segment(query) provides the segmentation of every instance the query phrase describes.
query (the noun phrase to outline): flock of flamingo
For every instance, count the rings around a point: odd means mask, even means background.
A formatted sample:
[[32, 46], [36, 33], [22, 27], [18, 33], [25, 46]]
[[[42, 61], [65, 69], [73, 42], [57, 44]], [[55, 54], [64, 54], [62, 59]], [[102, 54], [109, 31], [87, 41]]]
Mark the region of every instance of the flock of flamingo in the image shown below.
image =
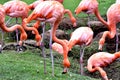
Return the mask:
[[[58, 27], [62, 19], [66, 13], [68, 14], [73, 25], [74, 28], [77, 24], [76, 23], [76, 18], [75, 18], [70, 10], [64, 8], [63, 3], [64, 0], [38, 0], [29, 5], [26, 3], [22, 1], [18, 0], [11, 0], [2, 5], [1, 3], [0, 6], [0, 28], [4, 31], [6, 32], [10, 32], [14, 31], [18, 29], [21, 33], [20, 38], [19, 45], [22, 46], [24, 41], [27, 39], [27, 35], [26, 31], [32, 31], [33, 34], [35, 34], [36, 44], [38, 46], [42, 46], [41, 41], [44, 36], [41, 36], [37, 30], [40, 24], [40, 23], [44, 23], [42, 28], [45, 28], [45, 23], [50, 23], [51, 28], [50, 39], [50, 51], [52, 56], [50, 57], [53, 57], [52, 53], [51, 50], [52, 49], [63, 55], [63, 62], [64, 68], [63, 73], [67, 73], [70, 66], [70, 63], [68, 57], [68, 52], [76, 45], [80, 45], [80, 71], [82, 76], [84, 72], [83, 64], [84, 48], [84, 47], [89, 45], [90, 44], [91, 44], [93, 38], [93, 34], [94, 34], [91, 28], [87, 26], [85, 27], [80, 27], [75, 30], [72, 34], [70, 40], [66, 40], [64, 39], [62, 40], [57, 38], [56, 35], [56, 29], [58, 29]], [[105, 38], [107, 37], [111, 39], [116, 35], [116, 25], [119, 21], [120, 23], [120, 8], [119, 10], [120, 4], [120, 0], [116, 0], [116, 2], [110, 6], [110, 7], [107, 12], [107, 21], [104, 20], [100, 15], [98, 8], [99, 2], [98, 4], [97, 0], [81, 0], [81, 1], [78, 6], [75, 10], [75, 14], [77, 15], [81, 13], [82, 12], [84, 12], [88, 14], [95, 14], [96, 17], [107, 27], [109, 31], [105, 31], [99, 41], [99, 45], [98, 50], [102, 50], [103, 47], [105, 42]], [[120, 52], [117, 52], [113, 54], [105, 52], [100, 52], [93, 54], [88, 60], [87, 67], [88, 71], [92, 72], [99, 71], [101, 75], [104, 80], [108, 80], [107, 74], [106, 73], [102, 68], [113, 62], [115, 60], [120, 57]], [[16, 18], [16, 23], [15, 25], [8, 28], [6, 25], [5, 21], [5, 17], [6, 15], [11, 17], [12, 18]], [[36, 21], [35, 24], [31, 27], [29, 27], [26, 25], [32, 21], [34, 20]], [[21, 25], [19, 24], [17, 24], [17, 18], [21, 17], [22, 21]], [[52, 67], [54, 71], [54, 69], [53, 58], [52, 59]], [[30, 10], [32, 10], [31, 14], [29, 15]], [[54, 43], [52, 45], [52, 41], [53, 39]], [[17, 35], [17, 30], [16, 32]]]

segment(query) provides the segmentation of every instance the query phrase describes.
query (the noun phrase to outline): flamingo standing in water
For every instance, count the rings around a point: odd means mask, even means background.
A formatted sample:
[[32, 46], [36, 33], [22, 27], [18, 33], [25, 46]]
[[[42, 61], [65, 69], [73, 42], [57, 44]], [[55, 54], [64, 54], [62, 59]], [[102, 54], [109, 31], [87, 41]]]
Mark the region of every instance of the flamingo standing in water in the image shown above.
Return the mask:
[[[65, 53], [69, 53], [67, 52], [71, 50], [73, 46], [78, 45], [82, 46], [81, 47], [80, 52], [80, 66], [81, 70], [80, 68], [81, 72], [80, 70], [82, 76], [83, 74], [83, 61], [84, 51], [84, 47], [89, 45], [92, 41], [93, 37], [93, 32], [91, 28], [87, 27], [80, 27], [78, 28], [73, 32], [69, 41], [64, 40], [65, 44], [66, 43], [68, 51]], [[65, 54], [61, 52], [64, 52], [64, 50], [62, 46], [60, 44], [54, 43], [52, 46], [53, 50], [54, 50], [58, 52], [59, 52], [59, 53], [64, 55]], [[66, 73], [67, 72], [67, 68], [64, 68], [64, 72], [62, 73]]]
[[5, 14], [6, 16], [4, 8], [1, 4], [0, 6], [0, 27], [3, 31], [7, 32], [11, 32], [17, 30], [15, 29], [19, 29], [21, 31], [20, 42], [19, 40], [19, 45], [22, 45], [23, 41], [27, 39], [27, 35], [22, 26], [18, 25], [15, 25], [9, 28], [6, 26], [5, 21]]
[[[51, 51], [52, 37], [54, 41], [62, 45], [64, 49], [64, 55], [65, 53], [63, 62], [64, 66], [65, 67], [69, 67], [70, 65], [68, 58], [66, 58], [67, 56], [67, 52], [66, 54], [67, 49], [67, 45], [63, 42], [63, 40], [58, 39], [55, 34], [56, 34], [56, 29], [57, 29], [60, 22], [61, 22], [62, 18], [65, 13], [69, 13], [67, 14], [69, 15], [72, 22], [75, 27], [76, 25], [76, 20], [73, 16], [71, 12], [72, 11], [67, 10], [69, 9], [64, 9], [63, 5], [57, 1], [44, 1], [42, 2], [36, 6], [32, 13], [31, 14], [28, 18], [24, 19], [25, 25], [31, 21], [34, 20], [38, 20], [42, 22], [47, 22], [51, 23], [51, 27], [50, 40], [50, 49]], [[53, 61], [52, 62], [53, 64]]]
[[87, 71], [94, 72], [99, 71], [101, 75], [104, 80], [108, 80], [108, 78], [106, 72], [101, 68], [104, 67], [110, 64], [118, 58], [120, 58], [120, 51], [118, 52], [117, 52], [113, 54], [105, 52], [100, 52], [96, 53], [91, 56], [90, 57], [87, 62], [87, 67], [85, 67], [89, 70]]

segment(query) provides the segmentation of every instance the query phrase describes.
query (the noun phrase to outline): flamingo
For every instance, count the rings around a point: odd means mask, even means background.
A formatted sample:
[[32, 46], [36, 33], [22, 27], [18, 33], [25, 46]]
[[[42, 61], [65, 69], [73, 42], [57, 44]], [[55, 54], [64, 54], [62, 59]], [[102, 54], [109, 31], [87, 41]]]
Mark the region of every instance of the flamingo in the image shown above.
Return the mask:
[[[100, 40], [99, 41], [99, 48], [97, 49], [102, 50], [102, 46], [103, 48], [105, 41], [106, 36], [107, 37], [111, 39], [115, 37], [116, 33], [116, 25], [119, 21], [120, 23], [120, 9], [119, 11], [120, 4], [120, 0], [117, 0], [116, 3], [112, 4], [107, 11], [107, 22], [103, 21], [106, 23], [104, 23], [107, 27], [109, 30], [110, 31], [105, 31], [102, 36]], [[102, 20], [101, 19], [101, 21], [102, 21]], [[116, 49], [116, 51], [117, 51], [117, 50]]]
[[88, 15], [91, 14], [95, 14], [99, 21], [100, 20], [104, 25], [105, 23], [105, 22], [103, 18], [102, 18], [98, 9], [98, 4], [100, 4], [96, 1], [98, 0], [82, 0], [79, 4], [75, 10], [75, 14], [77, 15], [82, 12], [84, 12], [88, 14]]
[[18, 25], [17, 24], [9, 28], [6, 26], [5, 21], [5, 14], [6, 16], [4, 8], [1, 4], [0, 6], [0, 27], [3, 31], [7, 32], [11, 32], [17, 29], [19, 29], [21, 31], [20, 42], [19, 40], [19, 45], [22, 45], [23, 41], [27, 39], [27, 35], [22, 26]]
[[25, 24], [24, 26], [25, 22], [23, 20], [27, 17], [28, 17], [29, 8], [27, 4], [25, 2], [18, 0], [11, 0], [13, 1], [9, 1], [7, 2], [3, 5], [5, 10], [6, 15], [11, 16], [9, 17], [14, 17], [18, 18], [19, 16], [22, 20], [22, 25], [24, 29], [30, 31], [30, 30], [35, 32], [36, 37], [35, 35], [35, 37], [37, 42], [36, 45], [39, 45], [40, 43], [41, 37], [38, 32], [36, 28], [32, 27], [27, 27]]
[[[45, 32], [45, 22], [42, 22], [43, 34], [42, 34], [42, 39], [41, 40], [42, 53], [44, 58], [44, 72], [46, 74], [46, 61], [45, 58], [46, 58], [46, 55], [44, 51], [44, 32]], [[34, 10], [37, 5], [46, 0], [38, 0], [29, 5], [29, 8], [30, 10]], [[37, 20], [33, 27], [35, 27], [36, 29], [38, 29], [40, 23], [40, 20]], [[62, 4], [63, 0], [58, 0], [58, 1], [60, 1]], [[53, 56], [51, 55], [51, 58], [53, 58]], [[51, 0], [48, 0], [51, 1]], [[53, 75], [54, 75], [54, 72]], [[56, 0], [57, 1], [57, 0]], [[34, 33], [34, 32], [33, 32]], [[51, 51], [51, 50], [50, 50]], [[54, 70], [53, 71], [54, 71]]]
[[[46, 0], [38, 0], [34, 2], [28, 6], [30, 10], [34, 10], [37, 5], [42, 2]], [[33, 27], [37, 28], [38, 29], [40, 23], [39, 19], [34, 25]], [[63, 0], [54, 0], [52, 1], [57, 1], [63, 4]], [[53, 0], [48, 0], [51, 1]], [[34, 32], [33, 31], [33, 33], [34, 33]]]
[[28, 5], [24, 2], [19, 0], [12, 0], [10, 1], [9, 1], [3, 4], [5, 11], [6, 15], [7, 15], [13, 18], [15, 17], [16, 18], [20, 17], [22, 20], [23, 23], [23, 19], [27, 17], [28, 17], [29, 9]]
[[[10, 16], [11, 18], [9, 19], [14, 18], [16, 18], [16, 25], [18, 22], [18, 18], [21, 18], [23, 23], [23, 19], [27, 17], [29, 12], [29, 10], [28, 6], [25, 2], [18, 0], [12, 0], [10, 1], [9, 1], [3, 4], [5, 11], [6, 15]], [[16, 34], [17, 42], [18, 44], [18, 30], [16, 30]], [[8, 20], [6, 24], [7, 26], [7, 24], [9, 20]]]
[[[73, 16], [70, 10], [66, 9], [64, 9], [63, 5], [57, 1], [44, 1], [42, 2], [35, 7], [35, 8], [28, 18], [24, 19], [24, 22], [27, 22], [24, 24], [26, 24], [33, 20], [38, 20], [42, 22], [46, 22], [51, 23], [51, 28], [52, 26], [50, 36], [50, 51], [51, 49], [52, 39], [53, 37], [53, 41], [54, 41], [62, 45], [64, 49], [64, 55], [65, 53], [63, 63], [64, 67], [69, 67], [70, 65], [68, 59], [66, 59], [67, 53], [66, 54], [67, 48], [66, 50], [66, 45], [63, 41], [63, 40], [58, 39], [55, 35], [56, 33], [56, 29], [57, 29], [60, 22], [61, 22], [62, 18], [65, 13], [69, 13], [67, 14], [69, 15], [72, 22], [75, 27], [76, 25], [76, 20]], [[51, 59], [53, 60], [53, 58]], [[53, 63], [53, 61], [51, 62]], [[53, 64], [51, 65], [53, 66]], [[51, 54], [51, 51], [50, 52]]]
[[[69, 53], [67, 52], [71, 50], [73, 46], [78, 45], [82, 46], [81, 47], [80, 52], [80, 66], [81, 70], [80, 68], [81, 72], [80, 70], [82, 76], [83, 74], [83, 61], [84, 51], [84, 47], [89, 45], [92, 41], [93, 37], [93, 32], [91, 28], [87, 27], [81, 27], [77, 28], [74, 32], [73, 31], [71, 37], [69, 41], [64, 40], [64, 43], [66, 43], [68, 51], [65, 53]], [[54, 50], [63, 55], [65, 54], [63, 53], [64, 51], [63, 47], [59, 44], [55, 43], [53, 43], [52, 48], [53, 46], [53, 50]], [[62, 73], [66, 73], [67, 72], [67, 68], [64, 68], [64, 72]], [[58, 50], [59, 49], [61, 50]]]
[[101, 68], [104, 67], [110, 64], [116, 60], [118, 58], [120, 58], [120, 51], [118, 52], [117, 52], [113, 54], [106, 52], [100, 52], [96, 53], [91, 56], [90, 57], [87, 62], [87, 67], [85, 67], [89, 70], [87, 71], [94, 72], [99, 71], [101, 75], [104, 80], [108, 80], [108, 78], [106, 72]]
[[[115, 34], [116, 36], [116, 25], [119, 21], [120, 23], [120, 16], [119, 18], [120, 14], [120, 9], [119, 11], [120, 4], [120, 0], [116, 0], [116, 3], [112, 4], [109, 8], [107, 12], [107, 21], [104, 20], [100, 15], [98, 8], [98, 4], [97, 0], [87, 0], [89, 1], [85, 0], [82, 0], [78, 7], [76, 8], [75, 13], [77, 14], [81, 12], [82, 11], [86, 11], [86, 13], [94, 13], [99, 20], [106, 26], [108, 26], [106, 27], [110, 30], [109, 31], [105, 31], [102, 36], [100, 40], [99, 41], [99, 45], [98, 49], [101, 51], [102, 51], [102, 47], [103, 47], [105, 42], [105, 38], [107, 37], [111, 39], [114, 38]], [[116, 45], [117, 45], [118, 37], [117, 39], [116, 41]], [[116, 52], [117, 50], [117, 46], [116, 47]]]

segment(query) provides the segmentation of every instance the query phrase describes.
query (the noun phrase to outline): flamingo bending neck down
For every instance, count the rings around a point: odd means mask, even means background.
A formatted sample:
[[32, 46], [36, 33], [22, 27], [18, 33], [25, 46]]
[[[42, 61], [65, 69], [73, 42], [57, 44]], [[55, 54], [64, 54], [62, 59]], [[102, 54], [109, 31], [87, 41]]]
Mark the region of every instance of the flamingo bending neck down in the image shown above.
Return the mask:
[[113, 54], [105, 52], [100, 52], [96, 53], [91, 56], [90, 57], [87, 62], [87, 67], [85, 67], [89, 70], [87, 71], [94, 72], [99, 71], [101, 75], [104, 80], [109, 80], [106, 73], [102, 68], [103, 67], [104, 67], [110, 64], [116, 60], [118, 58], [120, 58], [120, 51], [118, 52], [117, 52]]
[[[120, 4], [119, 5], [120, 2], [119, 0], [119, 3], [117, 3], [118, 1], [117, 2], [111, 5], [107, 11], [107, 22], [105, 22], [105, 25], [107, 25], [107, 27], [109, 30], [110, 31], [105, 31], [102, 36], [100, 40], [99, 41], [99, 50], [102, 50], [102, 48], [105, 42], [106, 37], [107, 37], [111, 39], [115, 37], [116, 33], [116, 25], [119, 21], [120, 23], [120, 8], [119, 10]], [[118, 40], [117, 39], [117, 41], [118, 41]]]
[[98, 19], [99, 20], [104, 24], [107, 26], [105, 21], [104, 20], [101, 16], [98, 8], [99, 2], [98, 4], [97, 0], [82, 0], [79, 4], [77, 8], [75, 10], [75, 14], [77, 15], [82, 12], [84, 12], [88, 14], [95, 14], [95, 15]]
[[0, 27], [3, 31], [7, 32], [11, 32], [17, 30], [15, 29], [19, 29], [21, 31], [20, 42], [19, 40], [19, 45], [22, 45], [22, 42], [27, 39], [27, 35], [22, 26], [18, 25], [15, 25], [9, 28], [5, 25], [5, 11], [3, 6], [1, 4], [0, 9]]
[[[81, 70], [80, 68], [81, 71], [80, 71], [83, 76], [83, 61], [84, 51], [84, 47], [89, 45], [92, 41], [93, 37], [93, 32], [91, 28], [87, 27], [81, 27], [77, 28], [74, 32], [73, 31], [71, 37], [69, 41], [64, 40], [64, 42], [67, 46], [67, 52], [65, 53], [67, 53], [71, 50], [73, 46], [78, 45], [82, 46], [81, 47], [80, 54], [81, 55], [80, 58], [80, 66]], [[64, 48], [59, 44], [55, 43], [52, 45], [53, 49], [54, 50], [61, 54], [65, 55], [65, 54], [61, 52], [64, 52]], [[62, 73], [66, 73], [67, 72], [67, 68], [68, 67], [64, 68], [64, 72]], [[59, 49], [62, 51], [57, 50]], [[67, 57], [66, 58], [67, 60]]]
[[72, 22], [75, 27], [76, 25], [76, 20], [73, 16], [71, 12], [72, 11], [67, 10], [69, 9], [64, 9], [63, 5], [57, 1], [44, 1], [42, 2], [35, 7], [35, 8], [28, 18], [27, 18], [23, 21], [27, 22], [24, 24], [26, 24], [33, 20], [37, 20], [43, 22], [47, 22], [51, 24], [51, 28], [50, 39], [50, 50], [51, 48], [51, 44], [52, 40], [51, 42], [52, 39], [56, 42], [62, 45], [64, 49], [64, 55], [65, 53], [63, 62], [64, 66], [65, 67], [69, 67], [70, 65], [68, 60], [66, 59], [67, 55], [66, 50], [67, 52], [66, 45], [67, 44], [63, 43], [63, 40], [58, 39], [55, 34], [56, 34], [56, 29], [57, 29], [60, 22], [61, 22], [62, 18], [65, 13], [69, 13], [67, 14], [69, 15]]
[[[16, 18], [16, 23], [14, 24], [18, 24], [18, 18], [21, 18], [22, 19], [22, 23], [23, 23], [23, 19], [27, 17], [28, 17], [29, 10], [28, 6], [25, 2], [18, 0], [12, 0], [10, 1], [9, 1], [3, 4], [4, 10], [5, 10], [5, 14], [11, 17], [8, 21], [7, 20], [6, 26], [8, 23], [9, 20], [10, 22], [10, 19], [15, 18]], [[18, 36], [18, 31], [16, 28], [16, 34], [17, 44], [19, 39]], [[17, 48], [17, 51], [19, 51], [19, 48]]]
[[115, 4], [111, 5], [107, 12], [107, 22], [101, 17], [99, 12], [98, 9], [98, 4], [97, 0], [87, 0], [89, 1], [85, 0], [82, 0], [78, 7], [76, 8], [75, 13], [77, 14], [81, 12], [82, 11], [86, 11], [88, 13], [94, 13], [99, 20], [109, 29], [109, 31], [105, 31], [102, 36], [100, 40], [99, 41], [99, 48], [97, 49], [102, 50], [102, 48], [105, 42], [105, 38], [107, 37], [111, 39], [115, 37], [114, 36], [116, 35], [116, 25], [119, 21], [120, 23], [120, 16], [119, 18], [120, 14], [120, 9], [119, 11], [120, 3], [119, 5], [120, 1], [120, 0], [117, 0]]

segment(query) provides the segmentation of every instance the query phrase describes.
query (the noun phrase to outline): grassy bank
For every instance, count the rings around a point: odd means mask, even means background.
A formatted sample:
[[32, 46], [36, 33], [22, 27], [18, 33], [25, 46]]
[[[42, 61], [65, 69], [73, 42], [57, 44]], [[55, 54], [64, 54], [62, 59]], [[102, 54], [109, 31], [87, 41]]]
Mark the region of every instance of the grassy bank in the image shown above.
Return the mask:
[[81, 75], [69, 72], [69, 73], [64, 75], [62, 74], [61, 74], [63, 69], [62, 68], [62, 63], [61, 65], [62, 58], [56, 59], [58, 58], [54, 59], [55, 61], [55, 76], [53, 77], [51, 73], [52, 73], [51, 65], [51, 61], [49, 57], [46, 60], [47, 65], [46, 66], [47, 70], [47, 74], [44, 74], [43, 58], [39, 55], [42, 53], [32, 53], [31, 51], [21, 52], [23, 53], [18, 53], [15, 51], [5, 51], [1, 54], [0, 55], [0, 80], [97, 80], [92, 78], [91, 78], [87, 76], [81, 76]]

